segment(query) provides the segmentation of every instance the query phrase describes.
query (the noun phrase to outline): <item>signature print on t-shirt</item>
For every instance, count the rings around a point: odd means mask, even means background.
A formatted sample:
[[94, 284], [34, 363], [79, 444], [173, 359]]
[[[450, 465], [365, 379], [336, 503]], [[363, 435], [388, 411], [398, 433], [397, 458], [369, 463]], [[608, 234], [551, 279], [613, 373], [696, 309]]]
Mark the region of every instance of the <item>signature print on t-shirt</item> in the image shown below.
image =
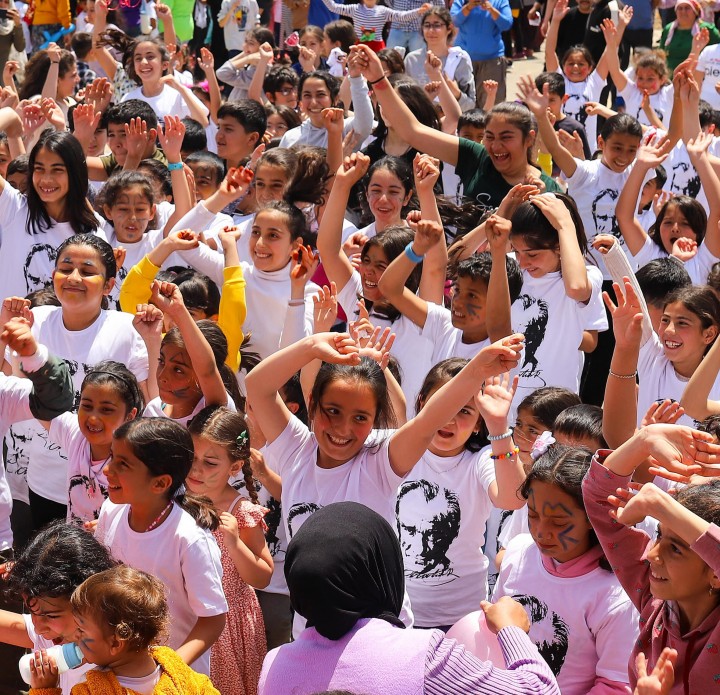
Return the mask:
[[457, 576], [447, 555], [452, 544], [459, 535], [461, 516], [459, 497], [455, 492], [426, 480], [405, 481], [400, 487], [396, 503], [396, 511], [398, 534], [403, 554], [406, 578], [447, 578], [442, 583], [453, 581]]
[[529, 637], [536, 645], [540, 653], [556, 677], [559, 675], [567, 655], [569, 643], [569, 631], [567, 623], [554, 611], [550, 610], [547, 604], [536, 597], [522, 594], [524, 595], [513, 595], [513, 599], [519, 602], [525, 608], [531, 623]]

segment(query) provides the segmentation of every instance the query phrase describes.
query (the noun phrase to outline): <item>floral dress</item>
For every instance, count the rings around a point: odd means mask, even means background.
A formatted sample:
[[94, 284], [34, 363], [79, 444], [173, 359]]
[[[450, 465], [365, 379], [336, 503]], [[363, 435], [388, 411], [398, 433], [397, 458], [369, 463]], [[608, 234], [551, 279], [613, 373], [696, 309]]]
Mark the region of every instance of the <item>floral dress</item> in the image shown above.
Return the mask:
[[[218, 529], [213, 532], [220, 548], [223, 573], [222, 582], [229, 608], [225, 628], [211, 650], [211, 663], [210, 676], [213, 683], [222, 695], [256, 695], [263, 661], [267, 651], [264, 623], [259, 603], [254, 589], [241, 579], [224, 541], [222, 532]], [[265, 527], [263, 519], [268, 510], [239, 495], [230, 506], [229, 511], [238, 520], [238, 528], [253, 528], [260, 524]]]

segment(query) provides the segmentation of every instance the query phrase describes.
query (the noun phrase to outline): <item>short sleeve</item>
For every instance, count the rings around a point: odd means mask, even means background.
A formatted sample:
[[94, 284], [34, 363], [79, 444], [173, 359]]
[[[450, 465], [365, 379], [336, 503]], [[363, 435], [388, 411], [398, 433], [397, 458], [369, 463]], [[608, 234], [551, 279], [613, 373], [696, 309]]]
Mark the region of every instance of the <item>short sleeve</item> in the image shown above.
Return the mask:
[[572, 176], [568, 177], [567, 181], [569, 189], [569, 193], [572, 188], [578, 188], [589, 183], [592, 177], [592, 172], [588, 165], [588, 163], [575, 157], [576, 169]]
[[131, 328], [132, 334], [130, 342], [130, 352], [126, 366], [136, 377], [139, 382], [147, 380], [149, 372], [149, 360], [146, 346], [142, 338], [132, 326]]
[[645, 242], [639, 251], [632, 258], [639, 269], [651, 261], [657, 259], [667, 257], [668, 254], [661, 249], [650, 236], [646, 236]]
[[266, 461], [270, 468], [282, 477], [293, 468], [300, 459], [309, 458], [311, 451], [315, 449], [312, 436], [308, 428], [297, 418], [292, 416], [283, 432], [273, 441], [267, 444], [265, 450]]
[[484, 146], [464, 138], [459, 138], [458, 147], [458, 158], [457, 165], [455, 169], [457, 174], [464, 183], [477, 174], [478, 170], [483, 167], [488, 158], [487, 152]]
[[[23, 224], [28, 212], [26, 197], [12, 186], [6, 183], [0, 195], [0, 229], [4, 229], [6, 234], [11, 229], [17, 229], [18, 223]], [[9, 241], [8, 237], [5, 241]]]
[[264, 532], [267, 528], [263, 518], [269, 513], [268, 509], [247, 499], [241, 499], [235, 506], [232, 511], [233, 514], [237, 520], [239, 528], [254, 528], [261, 524]]
[[216, 542], [209, 532], [202, 532], [201, 536], [187, 546], [181, 560], [181, 569], [189, 607], [198, 617], [210, 617], [228, 612], [228, 606], [222, 586], [222, 570], [220, 550]]

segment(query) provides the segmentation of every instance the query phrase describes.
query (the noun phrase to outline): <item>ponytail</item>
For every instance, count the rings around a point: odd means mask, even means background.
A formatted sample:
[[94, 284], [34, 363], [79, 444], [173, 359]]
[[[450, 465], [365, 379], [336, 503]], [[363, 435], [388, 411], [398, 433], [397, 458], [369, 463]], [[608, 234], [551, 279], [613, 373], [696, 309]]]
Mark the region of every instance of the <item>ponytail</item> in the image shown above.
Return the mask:
[[191, 516], [199, 527], [210, 531], [214, 531], [218, 528], [220, 521], [220, 515], [210, 499], [205, 496], [195, 494], [186, 490], [184, 484], [177, 492], [173, 501]]

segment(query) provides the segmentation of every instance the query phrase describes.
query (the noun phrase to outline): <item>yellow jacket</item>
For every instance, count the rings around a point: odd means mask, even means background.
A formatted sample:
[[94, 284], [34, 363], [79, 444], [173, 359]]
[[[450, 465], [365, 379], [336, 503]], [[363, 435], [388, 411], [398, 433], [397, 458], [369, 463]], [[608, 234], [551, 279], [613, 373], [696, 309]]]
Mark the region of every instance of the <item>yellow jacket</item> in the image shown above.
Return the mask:
[[[182, 661], [180, 657], [171, 649], [167, 647], [153, 647], [150, 651], [153, 658], [161, 667], [161, 672], [159, 680], [153, 691], [153, 695], [221, 695], [206, 675], [198, 674]], [[93, 669], [86, 673], [86, 681], [74, 686], [71, 691], [71, 695], [137, 695], [135, 691], [123, 687], [119, 683], [114, 673], [110, 670], [104, 671]], [[31, 695], [58, 695], [62, 692], [60, 688], [36, 689], [30, 688]]]
[[71, 20], [70, 5], [69, 0], [38, 0], [35, 4], [35, 8], [32, 23], [34, 25], [61, 24], [65, 28], [69, 27]]
[[[240, 265], [223, 269], [224, 280], [217, 323], [224, 333], [228, 341], [228, 357], [225, 363], [235, 372], [240, 368], [240, 348], [244, 338], [242, 329], [247, 313], [245, 297], [246, 282]], [[134, 314], [138, 304], [148, 303], [151, 295], [150, 287], [160, 269], [145, 256], [142, 260], [130, 269], [122, 285], [119, 299], [122, 311]]]

